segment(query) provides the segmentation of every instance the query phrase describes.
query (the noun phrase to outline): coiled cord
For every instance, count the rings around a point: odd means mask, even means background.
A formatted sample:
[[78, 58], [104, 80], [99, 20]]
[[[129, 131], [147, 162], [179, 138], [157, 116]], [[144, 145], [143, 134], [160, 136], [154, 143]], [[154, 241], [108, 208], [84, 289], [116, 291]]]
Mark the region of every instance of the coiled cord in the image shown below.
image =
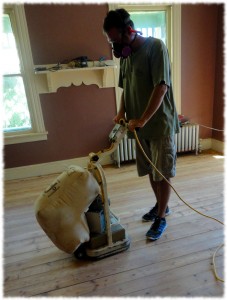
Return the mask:
[[[182, 198], [178, 193], [174, 187], [172, 185], [165, 177], [156, 167], [148, 157], [143, 148], [139, 140], [139, 139], [135, 129], [134, 131], [134, 135], [139, 146], [143, 154], [147, 160], [156, 171], [160, 175], [161, 175], [163, 179], [167, 182], [174, 191], [180, 200], [191, 209], [199, 214], [203, 216], [211, 219], [223, 225], [225, 224], [219, 220], [215, 218], [200, 212], [194, 208], [184, 200]], [[224, 282], [224, 280], [218, 276], [216, 269], [215, 260], [216, 253], [217, 253], [219, 249], [221, 249], [224, 245], [225, 244], [221, 244], [216, 250], [213, 255], [213, 260], [214, 274], [216, 279], [222, 282]]]

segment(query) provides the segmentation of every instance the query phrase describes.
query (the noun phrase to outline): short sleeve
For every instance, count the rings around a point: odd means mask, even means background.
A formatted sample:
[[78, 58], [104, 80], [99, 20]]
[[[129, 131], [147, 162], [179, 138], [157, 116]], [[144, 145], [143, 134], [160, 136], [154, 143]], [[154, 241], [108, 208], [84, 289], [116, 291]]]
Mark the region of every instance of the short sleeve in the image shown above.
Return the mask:
[[171, 82], [170, 75], [170, 65], [168, 51], [165, 45], [162, 41], [157, 39], [156, 41], [151, 48], [150, 55], [150, 70], [153, 82], [153, 86], [155, 86], [161, 83], [164, 83], [168, 86], [170, 86], [170, 80]]

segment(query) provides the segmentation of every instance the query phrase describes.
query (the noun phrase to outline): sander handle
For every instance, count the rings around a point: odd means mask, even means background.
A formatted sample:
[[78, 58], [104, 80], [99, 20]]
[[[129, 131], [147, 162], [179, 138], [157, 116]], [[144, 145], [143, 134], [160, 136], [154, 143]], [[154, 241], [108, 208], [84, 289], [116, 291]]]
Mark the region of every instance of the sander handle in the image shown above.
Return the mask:
[[126, 121], [123, 119], [121, 119], [119, 123], [120, 124], [116, 124], [109, 135], [109, 139], [111, 143], [110, 147], [106, 149], [100, 150], [99, 152], [95, 153], [90, 153], [89, 156], [90, 162], [100, 162], [105, 156], [109, 155], [116, 150], [121, 141], [124, 137], [127, 131], [128, 130]]

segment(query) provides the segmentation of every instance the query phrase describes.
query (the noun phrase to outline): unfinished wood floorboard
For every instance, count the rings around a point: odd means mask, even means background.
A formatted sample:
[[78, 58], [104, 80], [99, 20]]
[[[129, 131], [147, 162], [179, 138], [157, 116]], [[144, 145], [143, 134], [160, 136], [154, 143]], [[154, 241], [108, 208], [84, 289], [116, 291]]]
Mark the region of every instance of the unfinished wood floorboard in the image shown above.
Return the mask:
[[[217, 222], [200, 215], [189, 208], [172, 192], [169, 204], [171, 214], [166, 218], [168, 226], [161, 239], [154, 242], [147, 241], [145, 235], [151, 224], [141, 221], [141, 216], [149, 210], [155, 203], [155, 198], [149, 185], [149, 181], [147, 177], [138, 178], [135, 163], [122, 165], [120, 169], [113, 166], [104, 167], [111, 208], [120, 219], [120, 223], [124, 226], [131, 239], [131, 246], [127, 251], [96, 261], [81, 261], [55, 247], [39, 226], [34, 215], [34, 202], [41, 192], [55, 180], [58, 174], [5, 182], [4, 197], [4, 293], [5, 297], [22, 296], [55, 296], [86, 297], [97, 296], [148, 297], [159, 296], [192, 297], [223, 296], [224, 290], [223, 283], [215, 279], [213, 271], [212, 256], [217, 247], [223, 242], [224, 238], [223, 226]], [[179, 156], [177, 163], [177, 175], [171, 182], [181, 197], [196, 209], [219, 220], [224, 221], [224, 158], [215, 158], [213, 154], [204, 154], [196, 155]], [[217, 254], [216, 261], [219, 277], [224, 277], [224, 267], [223, 248]]]

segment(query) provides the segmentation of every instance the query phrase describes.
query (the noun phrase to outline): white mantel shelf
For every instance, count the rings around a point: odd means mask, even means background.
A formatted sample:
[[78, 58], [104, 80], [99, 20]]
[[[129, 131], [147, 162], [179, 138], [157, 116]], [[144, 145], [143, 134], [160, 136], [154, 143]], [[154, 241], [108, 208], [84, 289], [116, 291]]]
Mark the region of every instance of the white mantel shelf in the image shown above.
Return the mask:
[[77, 68], [70, 68], [65, 65], [61, 65], [62, 68], [54, 71], [47, 70], [57, 65], [39, 65], [34, 68], [46, 68], [46, 70], [37, 71], [35, 70], [36, 77], [37, 81], [38, 91], [40, 94], [45, 93], [52, 93], [57, 92], [58, 88], [63, 87], [68, 87], [72, 85], [79, 86], [82, 84], [89, 85], [94, 84], [101, 88], [115, 87], [115, 75], [114, 73], [117, 67], [112, 61], [111, 65], [100, 66]]

